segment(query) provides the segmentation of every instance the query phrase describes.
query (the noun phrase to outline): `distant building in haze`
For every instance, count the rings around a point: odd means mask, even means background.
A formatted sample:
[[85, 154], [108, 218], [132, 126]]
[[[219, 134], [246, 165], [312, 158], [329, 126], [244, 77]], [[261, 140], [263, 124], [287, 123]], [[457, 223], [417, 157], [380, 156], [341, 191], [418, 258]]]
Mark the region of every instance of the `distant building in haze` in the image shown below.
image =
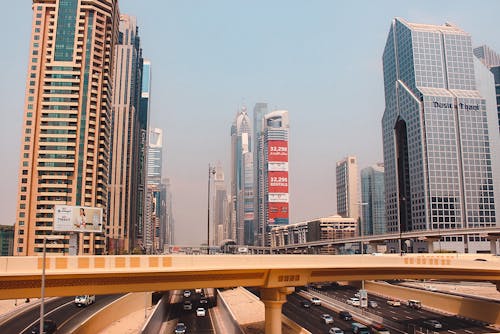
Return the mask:
[[138, 223], [137, 209], [139, 153], [138, 120], [140, 104], [142, 63], [142, 53], [136, 18], [128, 15], [120, 15], [118, 42], [115, 47], [114, 82], [113, 88], [111, 156], [109, 184], [108, 226], [106, 227], [107, 245], [107, 250], [109, 254], [128, 252], [133, 249], [134, 233], [133, 227]]
[[[492, 76], [482, 64], [474, 58], [470, 35], [454, 25], [448, 24], [442, 26], [412, 23], [396, 17], [391, 25], [383, 56], [384, 85], [386, 106], [382, 122], [384, 150], [387, 232], [393, 233], [412, 231], [439, 230], [442, 236], [439, 246], [459, 252], [489, 251], [489, 244], [480, 235], [467, 237], [461, 236], [446, 237], [446, 230], [499, 227], [498, 198], [497, 151], [499, 142], [498, 123], [488, 121], [496, 116], [496, 103]], [[413, 251], [426, 251], [426, 245], [416, 241], [413, 245]]]
[[[232, 207], [234, 211], [234, 216], [235, 220], [230, 238], [235, 240], [238, 245], [253, 243], [253, 235], [254, 213], [253, 205], [254, 200], [253, 195], [253, 165], [252, 142], [252, 128], [245, 106], [238, 113], [234, 122], [231, 128], [231, 141], [232, 145], [231, 166], [232, 171], [231, 188]], [[252, 235], [248, 234], [252, 231]]]
[[289, 128], [289, 122], [288, 111], [284, 110], [277, 110], [265, 114], [263, 120], [261, 133], [259, 139], [259, 169], [262, 165], [262, 172], [259, 176], [259, 191], [258, 196], [263, 196], [259, 201], [259, 218], [257, 225], [257, 232], [255, 244], [262, 246], [270, 246], [270, 232], [273, 227], [289, 224], [289, 193], [288, 180]]
[[228, 199], [224, 176], [223, 168], [220, 162], [215, 167], [214, 181], [213, 202], [213, 211], [212, 226], [212, 245], [220, 245], [223, 240], [229, 239], [227, 235], [224, 234], [224, 230], [228, 231], [228, 219], [229, 221], [228, 212]]
[[264, 117], [269, 112], [267, 103], [256, 103], [253, 110], [253, 125], [254, 153], [253, 157], [254, 167], [254, 217], [255, 221], [253, 235], [254, 233], [254, 245], [262, 245], [263, 241], [258, 238], [259, 230], [266, 220], [266, 214], [264, 210], [265, 204], [265, 193], [266, 189], [265, 178], [265, 164], [263, 132], [264, 126]]
[[361, 175], [362, 209], [362, 218], [361, 223], [363, 226], [363, 235], [369, 235], [386, 234], [386, 228], [385, 195], [384, 172], [384, 167], [382, 163], [365, 168], [361, 170]]
[[500, 131], [500, 55], [493, 50], [487, 46], [484, 45], [474, 49], [474, 55], [479, 59], [489, 68], [492, 73], [494, 77], [495, 85], [495, 90], [497, 105], [497, 119], [499, 131]]
[[358, 170], [356, 157], [352, 156], [349, 156], [336, 163], [336, 179], [337, 201], [337, 213], [343, 217], [349, 217], [358, 220], [360, 216], [359, 211], [360, 201], [359, 203], [358, 186]]
[[71, 238], [69, 234], [53, 232], [55, 205], [98, 207], [103, 209], [103, 226], [107, 226], [107, 217], [110, 151], [114, 51], [118, 36], [119, 14], [117, 0], [77, 0], [67, 1], [45, 0], [32, 0], [33, 15], [25, 99], [19, 179], [18, 199], [16, 213], [14, 255], [35, 255], [43, 253], [43, 237], [49, 235], [55, 235], [47, 252], [52, 253], [69, 253], [70, 238], [78, 247], [77, 254], [105, 254], [105, 234], [78, 233]]

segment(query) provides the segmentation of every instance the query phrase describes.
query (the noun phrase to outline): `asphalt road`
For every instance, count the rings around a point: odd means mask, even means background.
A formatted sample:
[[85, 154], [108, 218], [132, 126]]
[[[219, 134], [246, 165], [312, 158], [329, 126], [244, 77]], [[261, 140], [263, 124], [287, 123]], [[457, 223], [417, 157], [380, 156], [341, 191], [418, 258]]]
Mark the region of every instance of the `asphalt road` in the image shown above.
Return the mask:
[[[205, 306], [200, 305], [200, 295], [191, 290], [191, 296], [187, 298], [183, 296], [183, 291], [176, 290], [171, 294], [173, 295], [172, 299], [173, 301], [167, 321], [174, 320], [174, 326], [179, 322], [183, 322], [187, 328], [187, 333], [197, 333], [202, 334], [215, 333], [207, 306], [209, 308], [213, 307], [214, 300], [213, 297], [208, 298], [208, 303], [205, 307], [207, 310], [205, 317], [198, 317], [196, 314], [196, 308]], [[192, 310], [183, 310], [184, 301], [188, 300], [192, 302]], [[171, 332], [173, 333], [173, 328], [170, 328]], [[204, 289], [205, 293], [206, 289]]]
[[[367, 299], [376, 301], [380, 305], [376, 308], [370, 308], [365, 312], [374, 314], [399, 324], [404, 331], [408, 333], [413, 333], [413, 331], [422, 329], [422, 331], [431, 330], [436, 333], [459, 334], [470, 334], [491, 333], [491, 329], [489, 329], [479, 322], [475, 322], [471, 320], [464, 319], [454, 316], [450, 316], [437, 313], [422, 309], [418, 310], [409, 307], [403, 303], [398, 307], [394, 307], [387, 304], [387, 299], [379, 297], [370, 294]], [[345, 302], [349, 298], [353, 297], [356, 292], [354, 288], [347, 286], [334, 286], [320, 292], [334, 299]], [[436, 319], [443, 325], [443, 329], [436, 329], [428, 326], [424, 322], [431, 319]]]
[[[44, 305], [45, 314], [44, 318], [54, 320], [58, 326], [57, 334], [62, 334], [71, 333], [76, 326], [98, 310], [122, 295], [104, 295], [102, 296], [96, 296], [96, 302], [88, 307], [82, 308], [77, 307], [74, 303], [74, 297], [64, 297], [47, 299]], [[16, 316], [0, 326], [0, 333], [11, 334], [29, 334], [32, 327], [40, 321], [40, 307], [35, 307], [31, 309], [22, 311]]]

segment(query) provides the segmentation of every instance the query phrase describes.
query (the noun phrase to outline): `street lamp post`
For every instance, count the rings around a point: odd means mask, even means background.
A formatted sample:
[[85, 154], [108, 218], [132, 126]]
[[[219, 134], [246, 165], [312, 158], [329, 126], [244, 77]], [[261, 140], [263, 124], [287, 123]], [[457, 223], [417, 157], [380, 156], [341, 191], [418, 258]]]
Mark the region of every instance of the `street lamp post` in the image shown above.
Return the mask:
[[[361, 249], [361, 255], [365, 254], [364, 253], [364, 239], [363, 226], [364, 220], [361, 219], [362, 215], [362, 207], [368, 204], [369, 203], [363, 202], [357, 202], [357, 204], [359, 207], [359, 215], [360, 231], [360, 235], [361, 243], [360, 241]], [[364, 278], [361, 283], [362, 283], [362, 285], [361, 289], [364, 290], [365, 290]]]
[[46, 243], [47, 239], [52, 240], [58, 239], [56, 238], [58, 237], [44, 235], [43, 238], [43, 242], [42, 263], [42, 268], [41, 289], [41, 293], [40, 314], [40, 333], [43, 333], [44, 319], [44, 308], [45, 286], [45, 282], [46, 260]]
[[207, 205], [208, 209], [207, 212], [207, 254], [210, 254], [210, 247], [209, 249], [210, 243], [210, 201], [211, 175], [215, 175], [216, 172], [214, 167], [210, 166], [210, 163], [208, 166], [208, 194]]

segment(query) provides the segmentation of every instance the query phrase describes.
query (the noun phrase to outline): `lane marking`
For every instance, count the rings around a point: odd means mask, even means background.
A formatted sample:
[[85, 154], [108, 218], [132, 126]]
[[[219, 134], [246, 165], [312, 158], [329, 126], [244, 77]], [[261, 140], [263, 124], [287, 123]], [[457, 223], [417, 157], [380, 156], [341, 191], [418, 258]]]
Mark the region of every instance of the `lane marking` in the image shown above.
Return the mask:
[[[74, 300], [72, 300], [68, 302], [59, 306], [44, 314], [44, 320], [48, 318], [45, 317], [60, 309], [72, 303], [74, 303]], [[21, 333], [23, 333], [25, 332], [35, 325], [35, 324], [40, 322], [40, 318], [37, 318], [39, 319], [33, 322], [24, 329], [23, 329]]]

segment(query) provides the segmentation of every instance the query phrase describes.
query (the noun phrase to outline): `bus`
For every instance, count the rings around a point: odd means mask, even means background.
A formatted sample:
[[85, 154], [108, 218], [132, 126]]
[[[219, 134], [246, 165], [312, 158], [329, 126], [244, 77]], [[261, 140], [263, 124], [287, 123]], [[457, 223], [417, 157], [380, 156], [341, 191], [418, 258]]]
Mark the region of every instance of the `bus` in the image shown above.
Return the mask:
[[350, 325], [352, 325], [352, 330], [354, 334], [370, 334], [370, 331], [368, 327], [362, 324], [355, 322], [354, 322]]

